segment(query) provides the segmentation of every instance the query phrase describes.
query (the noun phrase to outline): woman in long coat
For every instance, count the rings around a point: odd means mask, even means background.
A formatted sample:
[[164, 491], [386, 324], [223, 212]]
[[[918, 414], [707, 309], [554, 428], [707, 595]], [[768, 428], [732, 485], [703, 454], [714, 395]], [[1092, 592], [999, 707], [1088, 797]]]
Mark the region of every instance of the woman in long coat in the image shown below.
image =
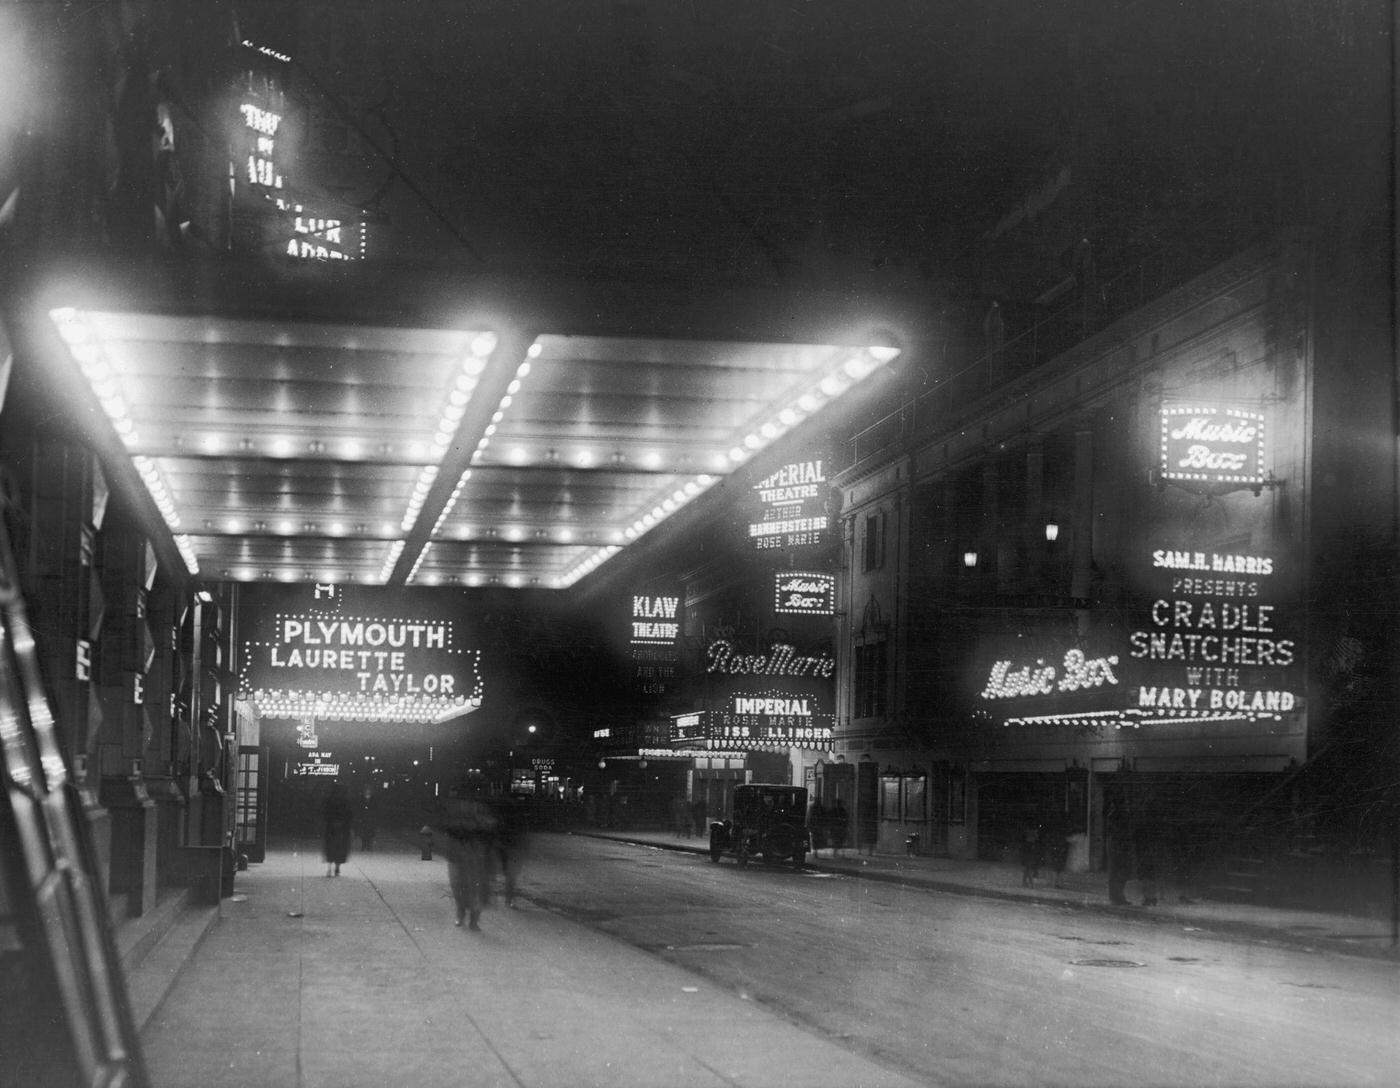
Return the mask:
[[497, 821], [485, 804], [471, 792], [454, 796], [447, 801], [439, 827], [442, 832], [450, 885], [456, 908], [456, 925], [462, 925], [464, 918], [469, 918], [469, 929], [478, 930], [480, 915], [489, 897], [491, 873], [490, 853]]
[[351, 803], [342, 786], [337, 781], [331, 787], [323, 807], [323, 852], [327, 867], [327, 876], [340, 875], [340, 866], [348, 860], [353, 820], [353, 811]]

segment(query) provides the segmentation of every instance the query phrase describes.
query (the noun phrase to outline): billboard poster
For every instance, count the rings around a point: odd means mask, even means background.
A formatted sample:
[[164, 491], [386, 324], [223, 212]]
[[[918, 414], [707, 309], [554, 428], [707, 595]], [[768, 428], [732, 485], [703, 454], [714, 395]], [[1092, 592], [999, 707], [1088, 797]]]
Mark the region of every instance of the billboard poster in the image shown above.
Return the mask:
[[263, 717], [304, 721], [436, 722], [462, 716], [482, 706], [481, 656], [455, 596], [427, 590], [317, 584], [290, 586], [251, 586], [243, 592], [246, 637], [240, 643], [239, 695], [252, 701]]
[[1128, 655], [1136, 665], [1137, 681], [1131, 691], [1130, 707], [1137, 717], [1233, 720], [1279, 719], [1302, 708], [1301, 683], [1302, 652], [1292, 628], [1280, 560], [1273, 555], [1162, 547], [1153, 549], [1146, 557], [1156, 594], [1129, 635]]

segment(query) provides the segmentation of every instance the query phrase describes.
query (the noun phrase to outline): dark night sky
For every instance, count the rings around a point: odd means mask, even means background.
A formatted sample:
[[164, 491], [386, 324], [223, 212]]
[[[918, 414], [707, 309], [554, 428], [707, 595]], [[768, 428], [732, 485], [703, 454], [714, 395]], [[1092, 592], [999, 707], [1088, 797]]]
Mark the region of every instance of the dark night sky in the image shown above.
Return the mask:
[[[461, 246], [401, 181], [384, 196], [398, 245], [418, 259], [441, 247], [469, 263], [651, 278], [900, 284], [959, 270], [972, 242], [1067, 161], [1093, 175], [1100, 212], [1140, 217], [1156, 201], [1270, 204], [1322, 200], [1345, 155], [1389, 138], [1388, 11], [1384, 4], [1286, 0], [1216, 2], [1149, 0], [882, 0], [770, 3], [549, 0], [533, 3], [410, 0], [389, 4], [304, 4], [299, 25], [265, 28], [341, 99], [467, 241]], [[386, 172], [376, 164], [338, 178], [347, 198], [373, 194]]]

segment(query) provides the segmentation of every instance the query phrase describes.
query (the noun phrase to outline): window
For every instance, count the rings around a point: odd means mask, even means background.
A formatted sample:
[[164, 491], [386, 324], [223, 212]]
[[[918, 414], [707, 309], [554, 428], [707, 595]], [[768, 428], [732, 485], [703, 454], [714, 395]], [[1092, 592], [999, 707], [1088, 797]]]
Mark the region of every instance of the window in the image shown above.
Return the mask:
[[925, 803], [927, 778], [923, 775], [907, 774], [894, 774], [881, 777], [880, 814], [882, 819], [904, 822], [919, 822], [927, 817]]
[[869, 514], [864, 518], [862, 540], [862, 571], [869, 571], [880, 569], [884, 564], [885, 535], [884, 512]]
[[886, 644], [883, 640], [856, 646], [855, 650], [854, 671], [854, 699], [853, 716], [859, 718], [883, 716], [886, 712]]

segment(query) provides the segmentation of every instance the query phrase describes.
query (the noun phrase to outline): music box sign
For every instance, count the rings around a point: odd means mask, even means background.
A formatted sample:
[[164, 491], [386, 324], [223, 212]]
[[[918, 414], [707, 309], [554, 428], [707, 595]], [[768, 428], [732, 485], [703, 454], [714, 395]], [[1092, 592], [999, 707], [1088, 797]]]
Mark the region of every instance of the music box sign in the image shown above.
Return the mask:
[[1081, 725], [1093, 722], [1112, 721], [1121, 717], [1127, 690], [1126, 659], [1112, 636], [1101, 636], [1087, 643], [1066, 632], [1065, 636], [1007, 637], [992, 639], [979, 658], [977, 701], [981, 714], [1006, 726], [1032, 726]]
[[1262, 483], [1265, 479], [1264, 450], [1264, 418], [1262, 414], [1237, 409], [1183, 404], [1163, 406], [1161, 410], [1160, 474], [1163, 479], [1198, 482], [1249, 485]]
[[784, 571], [775, 574], [775, 591], [774, 610], [778, 613], [801, 615], [829, 616], [835, 613], [835, 600], [836, 580], [834, 575], [827, 573]]
[[753, 486], [762, 512], [760, 520], [749, 524], [749, 535], [758, 550], [804, 547], [823, 544], [827, 538], [830, 520], [826, 507], [829, 487], [823, 459], [810, 459], [785, 465]]

